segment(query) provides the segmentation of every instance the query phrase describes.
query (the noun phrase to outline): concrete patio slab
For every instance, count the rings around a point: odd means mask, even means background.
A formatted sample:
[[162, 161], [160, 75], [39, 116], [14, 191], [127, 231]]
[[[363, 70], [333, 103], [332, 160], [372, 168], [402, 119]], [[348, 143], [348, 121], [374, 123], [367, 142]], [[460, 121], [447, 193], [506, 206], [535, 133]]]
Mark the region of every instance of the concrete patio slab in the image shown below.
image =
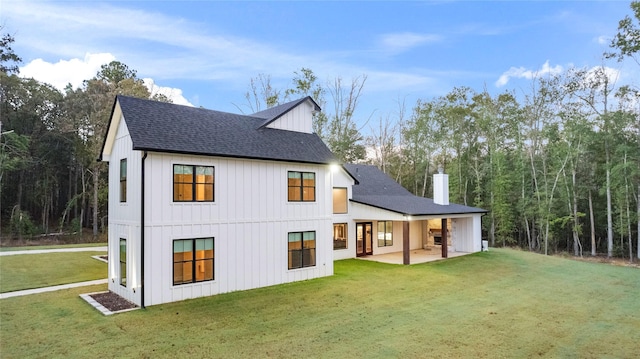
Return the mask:
[[[435, 246], [430, 249], [414, 249], [410, 251], [410, 264], [417, 264], [446, 259], [446, 258], [442, 258], [440, 246]], [[370, 255], [361, 257], [357, 257], [357, 259], [373, 261], [391, 264], [403, 264], [403, 252], [395, 252], [391, 253], [376, 255]], [[457, 252], [450, 250], [448, 252], [448, 258], [458, 257], [472, 253], [465, 252]]]

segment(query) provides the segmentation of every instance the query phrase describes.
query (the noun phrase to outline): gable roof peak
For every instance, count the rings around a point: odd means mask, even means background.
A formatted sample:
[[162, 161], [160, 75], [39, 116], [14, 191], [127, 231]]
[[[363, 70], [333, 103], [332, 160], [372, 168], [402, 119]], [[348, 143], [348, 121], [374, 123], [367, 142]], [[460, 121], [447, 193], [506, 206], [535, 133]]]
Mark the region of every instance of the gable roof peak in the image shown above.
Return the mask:
[[259, 127], [265, 127], [279, 118], [283, 116], [290, 111], [301, 104], [305, 102], [310, 101], [315, 111], [317, 112], [322, 111], [320, 107], [311, 96], [307, 96], [302, 98], [278, 105], [272, 107], [255, 113], [249, 116], [260, 118], [266, 120]]

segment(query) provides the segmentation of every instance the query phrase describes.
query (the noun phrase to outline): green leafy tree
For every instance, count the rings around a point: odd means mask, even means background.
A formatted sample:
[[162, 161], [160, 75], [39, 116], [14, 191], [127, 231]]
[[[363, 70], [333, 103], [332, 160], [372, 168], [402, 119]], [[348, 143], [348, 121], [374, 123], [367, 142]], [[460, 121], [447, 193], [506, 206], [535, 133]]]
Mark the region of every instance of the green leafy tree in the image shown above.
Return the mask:
[[[11, 47], [15, 40], [13, 36], [5, 32], [0, 39], [0, 72], [4, 73], [8, 75], [12, 74], [19, 74], [19, 69], [18, 64], [22, 61], [20, 57], [15, 53]], [[0, 32], [2, 32], [5, 26], [0, 26]]]
[[640, 1], [632, 1], [630, 5], [633, 14], [633, 18], [629, 16], [625, 16], [625, 18], [619, 21], [618, 31], [610, 43], [610, 47], [617, 51], [605, 54], [605, 57], [612, 58], [616, 58], [620, 61], [627, 57], [633, 58], [636, 63], [640, 64], [637, 54], [640, 52]]
[[[150, 98], [150, 92], [141, 79], [137, 78], [136, 72], [121, 62], [115, 61], [108, 64], [102, 65], [100, 70], [93, 79], [84, 81], [83, 85], [77, 89], [67, 88], [65, 99], [66, 114], [72, 119], [73, 126], [77, 129], [76, 146], [78, 164], [82, 170], [82, 185], [81, 192], [83, 198], [82, 202], [84, 207], [89, 188], [89, 184], [85, 180], [85, 170], [92, 179], [91, 184], [91, 208], [93, 232], [94, 237], [98, 234], [98, 224], [100, 223], [101, 213], [105, 212], [106, 204], [98, 199], [107, 197], [99, 193], [107, 191], [106, 177], [102, 176], [104, 169], [104, 163], [96, 161], [101, 150], [102, 140], [105, 133], [114, 99], [119, 94], [142, 98]], [[83, 206], [81, 219], [87, 212]]]

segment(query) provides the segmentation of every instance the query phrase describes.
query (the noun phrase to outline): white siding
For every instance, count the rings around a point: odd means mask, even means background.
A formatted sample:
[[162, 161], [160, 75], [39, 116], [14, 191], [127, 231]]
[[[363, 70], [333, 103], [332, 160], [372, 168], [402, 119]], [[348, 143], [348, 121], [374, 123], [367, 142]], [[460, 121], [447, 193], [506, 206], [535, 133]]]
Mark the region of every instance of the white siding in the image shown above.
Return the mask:
[[[133, 151], [130, 136], [125, 121], [121, 120], [119, 123], [109, 159], [109, 194], [108, 199], [109, 215], [108, 238], [108, 269], [109, 289], [132, 302], [140, 303], [140, 275], [139, 271], [140, 249], [140, 175], [141, 155], [140, 151]], [[127, 239], [127, 287], [120, 285], [119, 280], [119, 238]], [[119, 192], [120, 184], [120, 160], [127, 158], [127, 193], [126, 202], [120, 202]]]
[[479, 252], [481, 249], [481, 215], [477, 214], [469, 217], [458, 218], [453, 219], [451, 224], [452, 230], [452, 239], [455, 252]]
[[332, 188], [347, 188], [347, 213], [343, 214], [333, 214], [333, 223], [347, 223], [347, 249], [342, 249], [334, 250], [333, 254], [334, 260], [347, 259], [356, 257], [356, 226], [354, 221], [352, 221], [352, 216], [353, 208], [352, 203], [348, 200], [352, 198], [352, 187], [355, 181], [342, 167], [337, 165], [332, 170], [332, 179], [333, 181]]
[[[145, 267], [145, 304], [150, 305], [319, 277], [333, 274], [331, 176], [327, 165], [312, 165], [227, 158], [169, 155], [150, 153], [146, 162], [146, 181], [147, 187], [145, 225]], [[173, 286], [173, 239], [215, 237], [215, 281]], [[215, 203], [173, 202], [173, 164], [215, 166]], [[316, 266], [307, 268], [288, 270], [287, 234], [294, 231], [316, 231]], [[316, 172], [316, 202], [294, 203], [287, 200], [287, 171]]]
[[310, 101], [305, 101], [268, 125], [266, 127], [277, 129], [308, 133], [313, 133], [312, 124], [312, 119], [314, 107]]

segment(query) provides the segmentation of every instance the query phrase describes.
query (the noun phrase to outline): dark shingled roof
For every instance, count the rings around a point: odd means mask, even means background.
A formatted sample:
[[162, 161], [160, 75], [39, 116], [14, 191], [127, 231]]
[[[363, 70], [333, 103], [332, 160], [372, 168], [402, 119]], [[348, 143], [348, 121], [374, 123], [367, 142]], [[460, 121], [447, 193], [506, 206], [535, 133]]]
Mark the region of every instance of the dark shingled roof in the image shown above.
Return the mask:
[[[317, 135], [262, 127], [266, 119], [276, 118], [290, 110], [292, 106], [280, 108], [280, 112], [272, 111], [270, 117], [256, 116], [241, 115], [123, 96], [116, 96], [131, 136], [134, 150], [145, 150], [149, 151], [243, 158], [326, 164], [338, 161], [332, 153]], [[303, 99], [296, 103], [302, 103]]]
[[351, 164], [344, 164], [344, 168], [360, 183], [353, 186], [352, 201], [403, 214], [415, 216], [424, 215], [461, 214], [470, 213], [486, 213], [487, 211], [483, 209], [456, 204], [443, 205], [435, 204], [433, 199], [416, 196], [411, 193], [383, 172], [376, 167], [371, 165]]

